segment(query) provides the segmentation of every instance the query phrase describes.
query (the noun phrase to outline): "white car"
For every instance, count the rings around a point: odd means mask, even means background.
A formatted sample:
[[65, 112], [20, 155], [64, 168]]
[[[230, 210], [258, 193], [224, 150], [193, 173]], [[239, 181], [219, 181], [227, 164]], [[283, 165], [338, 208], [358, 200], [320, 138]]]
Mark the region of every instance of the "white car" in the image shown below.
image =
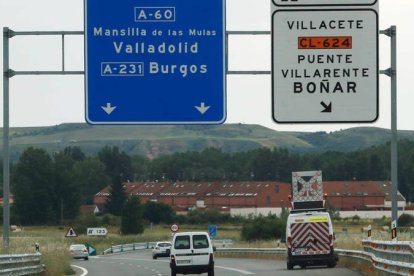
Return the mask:
[[157, 242], [152, 252], [152, 255], [153, 259], [157, 259], [157, 257], [169, 257], [170, 255], [171, 246], [171, 242], [167, 241], [163, 241], [161, 242]]
[[204, 232], [181, 232], [175, 234], [173, 239], [170, 258], [171, 276], [176, 276], [176, 274], [184, 274], [195, 273], [197, 274], [206, 273], [210, 276], [214, 276], [214, 255], [215, 247], [213, 247], [208, 233]]
[[81, 259], [88, 260], [89, 258], [89, 253], [87, 247], [83, 244], [72, 244], [71, 246], [70, 244], [70, 249], [69, 249], [71, 254], [74, 259]]

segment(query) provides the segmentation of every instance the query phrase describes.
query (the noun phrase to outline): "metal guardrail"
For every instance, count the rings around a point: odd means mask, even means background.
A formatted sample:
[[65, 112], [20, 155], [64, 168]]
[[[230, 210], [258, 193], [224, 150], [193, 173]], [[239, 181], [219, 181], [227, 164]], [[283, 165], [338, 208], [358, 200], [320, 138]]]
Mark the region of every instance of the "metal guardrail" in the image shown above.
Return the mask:
[[414, 275], [414, 243], [409, 241], [387, 241], [371, 240], [367, 239], [362, 241], [362, 244], [364, 248], [364, 251], [371, 255], [372, 265], [377, 269], [385, 272], [390, 275]]
[[339, 249], [335, 249], [335, 252], [337, 252], [339, 256], [349, 257], [353, 258], [360, 259], [370, 262], [371, 262], [372, 258], [371, 254], [363, 251], [351, 250]]
[[118, 245], [114, 245], [107, 249], [103, 251], [103, 254], [121, 253], [123, 252], [139, 250], [150, 249], [154, 248], [156, 242], [146, 242], [144, 243], [137, 243]]
[[377, 257], [389, 260], [410, 263], [414, 263], [414, 243], [410, 241], [393, 242], [391, 241], [367, 240], [363, 240], [362, 244], [364, 248], [364, 251], [372, 253]]
[[40, 273], [45, 270], [45, 266], [40, 263], [41, 259], [41, 253], [37, 253], [35, 254], [22, 254], [4, 255], [0, 255], [0, 275], [31, 275]]
[[[103, 254], [119, 253], [123, 252], [139, 250], [147, 249], [151, 249], [155, 247], [156, 242], [146, 242], [142, 243], [137, 243], [118, 245], [114, 245], [107, 249], [103, 251]], [[220, 246], [225, 247], [233, 244], [233, 240], [229, 239], [221, 239], [219, 240], [212, 240], [213, 244], [216, 246]]]
[[231, 239], [213, 239], [211, 240], [213, 244], [213, 245], [218, 246], [225, 247], [229, 245], [233, 245], [233, 240]]
[[251, 253], [258, 254], [286, 254], [286, 249], [284, 248], [218, 248], [217, 247], [216, 252], [221, 253], [236, 253], [247, 254]]

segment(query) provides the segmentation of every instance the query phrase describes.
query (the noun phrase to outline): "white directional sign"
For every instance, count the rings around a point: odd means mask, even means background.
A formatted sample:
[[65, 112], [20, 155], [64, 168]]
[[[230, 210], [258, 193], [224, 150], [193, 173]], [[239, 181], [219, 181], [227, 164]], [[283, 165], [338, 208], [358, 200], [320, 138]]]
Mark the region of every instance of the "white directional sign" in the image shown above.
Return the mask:
[[90, 236], [106, 236], [108, 232], [106, 228], [87, 228], [87, 235]]
[[[379, 79], [378, 56], [378, 15], [376, 5], [369, 8], [350, 9], [341, 7], [305, 8], [287, 8], [275, 7], [272, 16], [272, 63], [273, 119], [279, 123], [331, 123], [374, 122], [378, 117], [378, 83]], [[300, 1], [296, 2], [316, 3], [325, 1]], [[334, 3], [351, 1], [329, 1]], [[281, 3], [287, 1], [275, 1]]]
[[323, 5], [330, 6], [341, 6], [350, 5], [354, 6], [363, 5], [372, 5], [376, 4], [377, 0], [273, 0], [273, 4], [280, 6], [325, 6]]

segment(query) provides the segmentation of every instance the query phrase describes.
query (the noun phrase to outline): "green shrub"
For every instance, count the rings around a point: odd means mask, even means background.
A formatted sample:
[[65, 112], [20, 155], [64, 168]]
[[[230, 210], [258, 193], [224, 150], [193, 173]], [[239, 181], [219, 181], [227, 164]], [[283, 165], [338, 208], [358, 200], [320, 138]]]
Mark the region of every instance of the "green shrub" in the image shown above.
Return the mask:
[[279, 218], [274, 215], [268, 215], [267, 217], [259, 216], [250, 221], [244, 223], [242, 229], [241, 234], [241, 238], [246, 241], [265, 240], [273, 240], [277, 239], [284, 240], [285, 238], [286, 221]]
[[403, 227], [405, 227], [414, 226], [414, 216], [407, 214], [403, 214], [398, 218], [398, 222], [397, 225]]
[[75, 231], [78, 235], [80, 234], [84, 234], [87, 232], [87, 228], [90, 227], [100, 227], [102, 223], [102, 220], [98, 217], [93, 214], [82, 214], [76, 218], [73, 224], [73, 227]]
[[144, 231], [144, 226], [142, 216], [142, 208], [140, 204], [140, 201], [138, 197], [133, 195], [128, 198], [126, 202], [122, 211], [121, 227], [121, 231], [123, 235], [132, 234], [142, 234]]
[[115, 226], [119, 227], [121, 223], [121, 218], [117, 216], [115, 216], [111, 214], [106, 214], [102, 216], [102, 224], [108, 226]]

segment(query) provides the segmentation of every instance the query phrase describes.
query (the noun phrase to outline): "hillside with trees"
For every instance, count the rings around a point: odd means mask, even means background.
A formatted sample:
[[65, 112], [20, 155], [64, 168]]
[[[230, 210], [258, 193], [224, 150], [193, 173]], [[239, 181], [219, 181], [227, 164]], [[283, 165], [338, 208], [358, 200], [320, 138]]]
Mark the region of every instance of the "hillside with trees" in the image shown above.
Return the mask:
[[[292, 153], [286, 149], [280, 148], [269, 149], [264, 147], [243, 152], [228, 152], [215, 148], [208, 148], [201, 151], [190, 151], [159, 156], [151, 159], [141, 155], [130, 155], [116, 147], [104, 146], [96, 155], [86, 156], [79, 147], [67, 147], [63, 151], [50, 154], [44, 149], [32, 147], [27, 148], [12, 166], [11, 190], [14, 195], [14, 204], [12, 208], [12, 222], [27, 225], [36, 224], [57, 224], [74, 219], [78, 214], [80, 204], [90, 204], [93, 200], [93, 195], [104, 187], [111, 185], [112, 195], [107, 203], [106, 212], [120, 216], [127, 200], [121, 183], [128, 181], [276, 181], [291, 182], [291, 171], [323, 170], [323, 180], [377, 180], [381, 181], [390, 179], [390, 145], [386, 143], [361, 150], [349, 152], [331, 151], [304, 154]], [[408, 201], [414, 201], [414, 141], [402, 140], [399, 144], [399, 189]], [[138, 216], [148, 216], [148, 212], [143, 210]], [[129, 203], [139, 205], [139, 200]]]
[[[370, 127], [361, 127], [332, 132], [293, 132], [277, 131], [257, 125], [235, 124], [196, 126], [96, 126], [78, 123], [80, 124], [65, 124], [49, 127], [12, 128], [10, 132], [11, 160], [16, 161], [26, 148], [32, 147], [45, 149], [49, 154], [62, 151], [67, 147], [79, 147], [86, 156], [96, 155], [104, 146], [115, 146], [132, 157], [138, 155], [153, 158], [168, 154], [191, 151], [199, 152], [210, 147], [218, 148], [227, 153], [245, 152], [261, 148], [280, 148], [287, 149], [292, 153], [312, 153], [323, 152], [332, 150], [344, 152], [348, 152], [363, 149], [375, 145], [383, 144], [390, 140], [390, 130]], [[414, 140], [414, 131], [399, 131], [398, 135], [400, 139]]]

